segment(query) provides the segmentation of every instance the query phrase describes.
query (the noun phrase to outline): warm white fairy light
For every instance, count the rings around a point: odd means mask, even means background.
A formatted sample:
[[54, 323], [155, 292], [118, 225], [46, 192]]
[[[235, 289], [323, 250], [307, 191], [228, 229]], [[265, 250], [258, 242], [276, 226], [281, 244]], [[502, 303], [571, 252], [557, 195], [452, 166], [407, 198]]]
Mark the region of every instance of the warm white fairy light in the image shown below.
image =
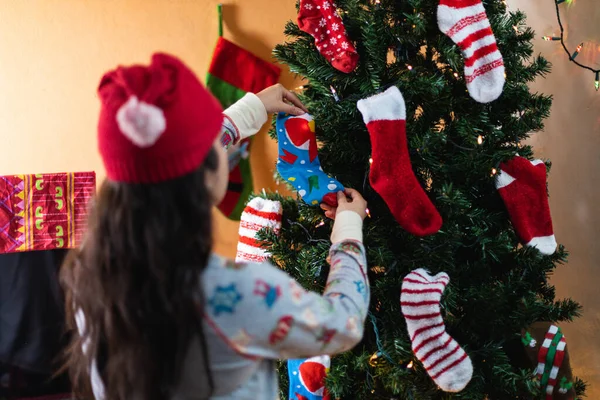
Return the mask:
[[325, 223], [326, 222], [322, 221], [320, 223], [316, 225], [316, 227], [320, 227], [325, 225]]
[[483, 136], [479, 135], [477, 139], [477, 142], [480, 146], [483, 142]]
[[491, 172], [492, 177], [494, 174], [495, 176], [497, 172], [496, 168], [493, 168]]
[[371, 218], [370, 210], [368, 208], [365, 210], [368, 217]]
[[412, 71], [413, 67], [411, 65], [407, 65], [407, 69], [410, 71]]
[[338, 96], [337, 92], [333, 86], [331, 84], [330, 86], [330, 90], [336, 102], [339, 102], [340, 100], [339, 96]]
[[457, 77], [458, 79], [459, 75], [457, 72], [453, 72], [455, 73], [453, 74], [456, 79]]
[[408, 370], [409, 369], [413, 368], [413, 363], [411, 360], [407, 366]]
[[373, 158], [369, 158], [369, 163], [372, 164], [373, 164]]

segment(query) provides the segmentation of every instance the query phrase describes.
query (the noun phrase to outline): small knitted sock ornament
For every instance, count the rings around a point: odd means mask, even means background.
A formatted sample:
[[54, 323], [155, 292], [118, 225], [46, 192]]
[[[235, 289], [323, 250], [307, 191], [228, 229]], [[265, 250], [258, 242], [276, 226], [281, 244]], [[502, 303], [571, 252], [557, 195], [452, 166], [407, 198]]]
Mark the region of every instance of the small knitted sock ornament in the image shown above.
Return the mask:
[[385, 201], [397, 222], [407, 231], [418, 236], [424, 236], [432, 234], [438, 231], [442, 224], [442, 218], [420, 185], [413, 172], [409, 156], [406, 132], [406, 112], [404, 99], [397, 87], [391, 87], [384, 92], [358, 101], [357, 106], [363, 117], [371, 138], [373, 162], [371, 166], [369, 177], [371, 185], [374, 189]]
[[292, 359], [288, 360], [289, 392], [289, 400], [329, 400], [330, 396], [325, 386], [325, 379], [330, 366], [330, 356], [324, 355], [305, 359]]
[[441, 389], [447, 392], [458, 392], [465, 388], [472, 376], [473, 368], [470, 358], [454, 339], [446, 333], [445, 326], [440, 311], [440, 302], [442, 294], [449, 281], [448, 275], [442, 272], [432, 277], [425, 269], [418, 269], [413, 271], [404, 278], [401, 291], [401, 304], [402, 312], [405, 317], [413, 351], [417, 357], [423, 364], [429, 375]]
[[305, 114], [298, 116], [293, 116], [283, 113], [278, 113], [276, 123], [279, 151], [279, 158], [277, 162], [277, 169], [282, 178], [292, 185], [306, 204], [317, 205], [323, 202], [332, 206], [337, 206], [337, 192], [344, 190], [343, 186], [336, 180], [326, 175], [320, 164], [315, 133], [315, 124], [311, 115]]
[[548, 201], [546, 183], [546, 165], [540, 160], [530, 161], [522, 157], [516, 156], [510, 160], [500, 165], [500, 171], [496, 179], [496, 186], [506, 206], [512, 223], [518, 236], [527, 246], [536, 247], [543, 255], [549, 255], [555, 252], [557, 245], [553, 230], [551, 216]]
[[261, 263], [265, 261], [268, 255], [256, 238], [256, 234], [263, 228], [270, 228], [277, 234], [281, 228], [282, 214], [282, 207], [280, 202], [257, 197], [250, 200], [242, 213], [241, 218], [239, 232], [239, 237], [237, 249], [236, 262], [252, 262]]
[[488, 103], [498, 98], [502, 92], [505, 80], [505, 71], [502, 56], [498, 49], [491, 27], [481, 0], [440, 0], [437, 11], [437, 16], [439, 29], [449, 37], [461, 50], [465, 59], [465, 68], [464, 72], [468, 91], [472, 98], [481, 103]]
[[335, 4], [327, 0], [301, 0], [298, 18], [298, 25], [301, 30], [312, 35], [315, 39], [315, 43], [319, 51], [327, 60], [331, 62], [332, 66], [342, 72], [349, 73], [355, 69], [359, 59], [359, 56], [355, 49], [354, 45], [348, 40], [346, 31], [342, 21], [337, 12]]

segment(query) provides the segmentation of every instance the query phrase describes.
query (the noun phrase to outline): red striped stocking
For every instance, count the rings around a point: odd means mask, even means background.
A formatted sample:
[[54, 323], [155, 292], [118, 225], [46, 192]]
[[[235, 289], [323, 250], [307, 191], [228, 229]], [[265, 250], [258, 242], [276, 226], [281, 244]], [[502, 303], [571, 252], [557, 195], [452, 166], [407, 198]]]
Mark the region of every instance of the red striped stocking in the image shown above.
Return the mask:
[[257, 197], [250, 200], [246, 206], [241, 216], [238, 245], [237, 249], [236, 262], [263, 262], [267, 257], [267, 253], [256, 239], [257, 232], [264, 228], [271, 228], [277, 233], [281, 229], [282, 211], [282, 207], [280, 201], [273, 201]]
[[440, 0], [437, 11], [438, 26], [461, 50], [465, 59], [465, 79], [469, 93], [473, 99], [481, 103], [488, 103], [498, 98], [502, 92], [505, 80], [504, 74], [505, 70], [502, 57], [498, 49], [491, 27], [481, 0]]
[[425, 269], [418, 269], [413, 271], [404, 278], [401, 293], [401, 304], [402, 312], [405, 318], [412, 345], [413, 352], [422, 363], [430, 376], [441, 389], [447, 392], [458, 392], [465, 388], [472, 376], [473, 368], [470, 358], [454, 339], [446, 333], [444, 323], [440, 311], [440, 302], [442, 294], [449, 281], [448, 275], [442, 272], [432, 277]]

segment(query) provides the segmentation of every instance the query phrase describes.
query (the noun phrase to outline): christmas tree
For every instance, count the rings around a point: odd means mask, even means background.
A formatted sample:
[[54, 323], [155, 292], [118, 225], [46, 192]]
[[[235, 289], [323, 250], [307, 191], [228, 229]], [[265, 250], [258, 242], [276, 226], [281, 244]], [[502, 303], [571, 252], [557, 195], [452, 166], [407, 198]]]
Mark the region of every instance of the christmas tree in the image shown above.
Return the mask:
[[[275, 48], [275, 57], [306, 81], [299, 94], [312, 113], [322, 169], [344, 186], [358, 189], [369, 202], [370, 217], [365, 221], [364, 241], [368, 254], [371, 303], [363, 341], [351, 351], [333, 357], [326, 380], [327, 390], [334, 399], [544, 399], [549, 377], [539, 378], [530, 364], [522, 362], [524, 332], [534, 323], [570, 321], [579, 316], [580, 306], [571, 299], [557, 300], [547, 277], [566, 260], [566, 251], [560, 244], [555, 251], [546, 194], [546, 172], [551, 163], [533, 162], [533, 148], [522, 143], [531, 133], [541, 131], [551, 108], [551, 96], [530, 92], [527, 84], [551, 71], [545, 58], [533, 55], [534, 32], [525, 25], [525, 14], [508, 8], [504, 0], [381, 0], [304, 0], [298, 3], [299, 21], [290, 21], [284, 29], [290, 41]], [[328, 271], [327, 258], [332, 223], [314, 203], [268, 194], [283, 203], [283, 224], [279, 234], [263, 230], [259, 235], [266, 243], [274, 263], [310, 290], [322, 292]], [[448, 370], [470, 359], [473, 376], [457, 392], [433, 371], [429, 355], [413, 351], [411, 339], [418, 340], [420, 321], [410, 320], [410, 306], [417, 304], [426, 278], [441, 298], [428, 301], [439, 305], [445, 331], [451, 339], [441, 345], [460, 345], [444, 358], [457, 360]], [[391, 123], [378, 124], [378, 113], [387, 107], [395, 112]], [[287, 365], [281, 362], [282, 397], [287, 398]], [[580, 396], [586, 385], [576, 378], [570, 388]], [[393, 137], [401, 137], [406, 124], [405, 145]]]

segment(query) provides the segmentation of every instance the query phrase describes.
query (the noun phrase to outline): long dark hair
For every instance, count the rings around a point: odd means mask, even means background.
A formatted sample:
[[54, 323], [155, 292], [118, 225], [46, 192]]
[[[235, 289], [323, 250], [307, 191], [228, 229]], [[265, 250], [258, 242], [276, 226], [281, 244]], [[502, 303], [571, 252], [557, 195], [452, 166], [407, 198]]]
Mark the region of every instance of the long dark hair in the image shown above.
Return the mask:
[[[186, 176], [157, 184], [128, 184], [105, 181], [99, 191], [90, 216], [88, 230], [81, 249], [70, 253], [61, 271], [61, 280], [66, 292], [66, 306], [73, 338], [66, 355], [65, 368], [69, 369], [75, 393], [89, 398], [89, 369], [95, 359], [105, 387], [105, 400], [166, 400], [171, 397], [178, 382], [186, 351], [193, 336], [199, 334], [211, 393], [212, 386], [205, 340], [197, 307], [203, 307], [199, 278], [207, 264], [212, 246], [211, 198], [205, 182], [205, 171], [216, 171], [218, 160], [216, 152], [212, 149], [201, 167]], [[75, 323], [74, 310], [81, 310], [85, 318], [85, 329], [80, 336]], [[81, 351], [85, 343], [87, 352]]]

